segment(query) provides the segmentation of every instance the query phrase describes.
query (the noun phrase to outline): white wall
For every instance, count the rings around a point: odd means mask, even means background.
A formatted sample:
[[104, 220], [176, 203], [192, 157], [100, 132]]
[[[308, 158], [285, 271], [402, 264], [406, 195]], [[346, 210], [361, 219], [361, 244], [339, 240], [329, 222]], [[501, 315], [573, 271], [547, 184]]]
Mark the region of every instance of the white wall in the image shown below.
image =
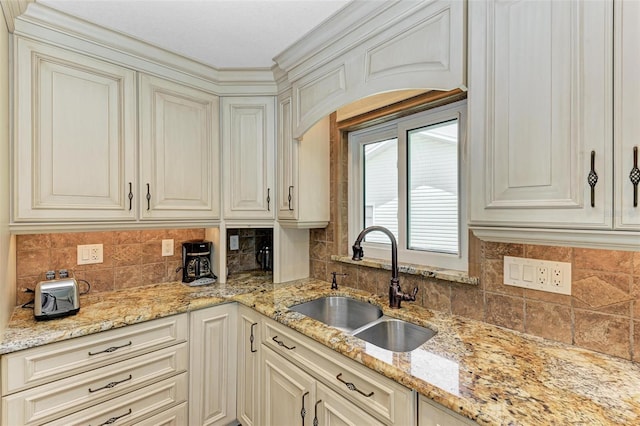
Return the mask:
[[9, 156], [10, 126], [9, 101], [10, 93], [9, 68], [11, 63], [9, 52], [9, 33], [4, 20], [0, 13], [0, 65], [0, 112], [0, 337], [3, 332], [15, 304], [15, 293], [16, 289], [15, 280], [15, 238], [10, 235], [8, 227], [9, 217], [9, 204], [10, 198], [9, 187], [10, 165]]

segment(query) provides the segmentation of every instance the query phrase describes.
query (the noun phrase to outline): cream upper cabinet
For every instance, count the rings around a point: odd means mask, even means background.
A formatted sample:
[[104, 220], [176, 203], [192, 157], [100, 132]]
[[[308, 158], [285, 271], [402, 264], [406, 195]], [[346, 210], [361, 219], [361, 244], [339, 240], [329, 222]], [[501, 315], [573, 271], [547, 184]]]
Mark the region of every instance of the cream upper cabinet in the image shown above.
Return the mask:
[[640, 74], [640, 19], [640, 3], [632, 1], [621, 1], [615, 4], [615, 19], [614, 24], [615, 30], [614, 59], [614, 123], [615, 131], [614, 135], [615, 145], [614, 150], [615, 156], [615, 220], [614, 225], [616, 229], [633, 230], [640, 230], [640, 177], [640, 121], [637, 116], [640, 109], [640, 82], [638, 78]]
[[212, 94], [175, 82], [140, 73], [140, 173], [139, 198], [142, 219], [210, 219], [219, 218], [219, 121], [219, 98]]
[[325, 227], [329, 221], [329, 167], [330, 133], [328, 116], [317, 123], [299, 140], [293, 138], [292, 119], [292, 104], [290, 90], [278, 97], [278, 165], [278, 218], [282, 227], [303, 228], [318, 228]]
[[13, 148], [13, 223], [32, 222], [134, 221], [137, 215], [137, 204], [127, 196], [136, 189], [136, 84], [134, 71], [67, 50], [30, 40], [15, 37], [15, 138]]
[[472, 225], [560, 228], [606, 229], [612, 228], [613, 189], [612, 66], [613, 53], [612, 1], [510, 1], [469, 1], [469, 108], [470, 220]]
[[275, 158], [275, 97], [224, 97], [221, 102], [222, 114], [223, 185], [224, 201], [224, 219], [274, 219], [276, 207], [274, 156]]

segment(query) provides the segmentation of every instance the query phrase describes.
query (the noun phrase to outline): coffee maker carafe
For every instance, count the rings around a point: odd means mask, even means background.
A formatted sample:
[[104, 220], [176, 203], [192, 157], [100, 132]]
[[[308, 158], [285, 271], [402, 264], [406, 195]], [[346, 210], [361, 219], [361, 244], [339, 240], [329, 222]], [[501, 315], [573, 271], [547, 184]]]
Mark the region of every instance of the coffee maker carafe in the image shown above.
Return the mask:
[[212, 242], [203, 240], [191, 240], [183, 243], [182, 248], [182, 265], [183, 277], [182, 282], [187, 283], [192, 286], [210, 284], [215, 282], [217, 277], [212, 270]]

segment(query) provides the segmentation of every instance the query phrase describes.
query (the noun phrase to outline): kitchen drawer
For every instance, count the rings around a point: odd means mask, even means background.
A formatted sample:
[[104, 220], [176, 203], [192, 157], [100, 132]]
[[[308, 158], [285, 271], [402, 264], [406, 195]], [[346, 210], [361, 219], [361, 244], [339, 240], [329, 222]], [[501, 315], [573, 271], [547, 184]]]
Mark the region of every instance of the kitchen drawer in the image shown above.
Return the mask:
[[186, 342], [114, 364], [30, 389], [7, 396], [2, 398], [3, 425], [34, 424], [49, 421], [107, 400], [187, 370], [188, 362], [188, 346]]
[[45, 424], [49, 426], [94, 425], [114, 424], [123, 426], [135, 424], [154, 425], [174, 425], [179, 426], [186, 425], [187, 412], [188, 376], [186, 372], [178, 375], [86, 409]]
[[[294, 363], [358, 406], [385, 423], [392, 424], [413, 424], [415, 404], [412, 391], [385, 377], [384, 377], [291, 329], [270, 319], [263, 319], [263, 343]], [[352, 391], [351, 384], [355, 386]]]
[[187, 313], [156, 320], [133, 325], [21, 351], [2, 356], [2, 371], [9, 373], [2, 376], [2, 396], [6, 395], [106, 365], [177, 343], [186, 341], [188, 333]]
[[478, 424], [469, 419], [465, 418], [454, 412], [430, 400], [422, 395], [419, 395], [418, 406], [418, 426], [468, 426], [476, 425]]

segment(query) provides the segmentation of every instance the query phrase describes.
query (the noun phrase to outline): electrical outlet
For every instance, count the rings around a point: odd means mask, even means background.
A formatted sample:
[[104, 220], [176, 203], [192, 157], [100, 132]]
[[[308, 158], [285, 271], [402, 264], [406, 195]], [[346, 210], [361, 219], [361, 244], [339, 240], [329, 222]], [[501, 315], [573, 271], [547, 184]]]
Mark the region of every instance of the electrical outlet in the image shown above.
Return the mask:
[[230, 241], [230, 250], [239, 250], [239, 236], [237, 235], [231, 235], [229, 239]]
[[534, 259], [504, 256], [504, 284], [519, 287], [527, 288], [542, 291], [571, 295], [571, 263], [549, 261]]
[[536, 281], [539, 286], [543, 288], [544, 288], [548, 285], [549, 277], [549, 270], [546, 266], [542, 265], [541, 265], [537, 267], [536, 272]]
[[103, 244], [93, 244], [91, 245], [77, 245], [77, 265], [94, 264], [103, 263]]

